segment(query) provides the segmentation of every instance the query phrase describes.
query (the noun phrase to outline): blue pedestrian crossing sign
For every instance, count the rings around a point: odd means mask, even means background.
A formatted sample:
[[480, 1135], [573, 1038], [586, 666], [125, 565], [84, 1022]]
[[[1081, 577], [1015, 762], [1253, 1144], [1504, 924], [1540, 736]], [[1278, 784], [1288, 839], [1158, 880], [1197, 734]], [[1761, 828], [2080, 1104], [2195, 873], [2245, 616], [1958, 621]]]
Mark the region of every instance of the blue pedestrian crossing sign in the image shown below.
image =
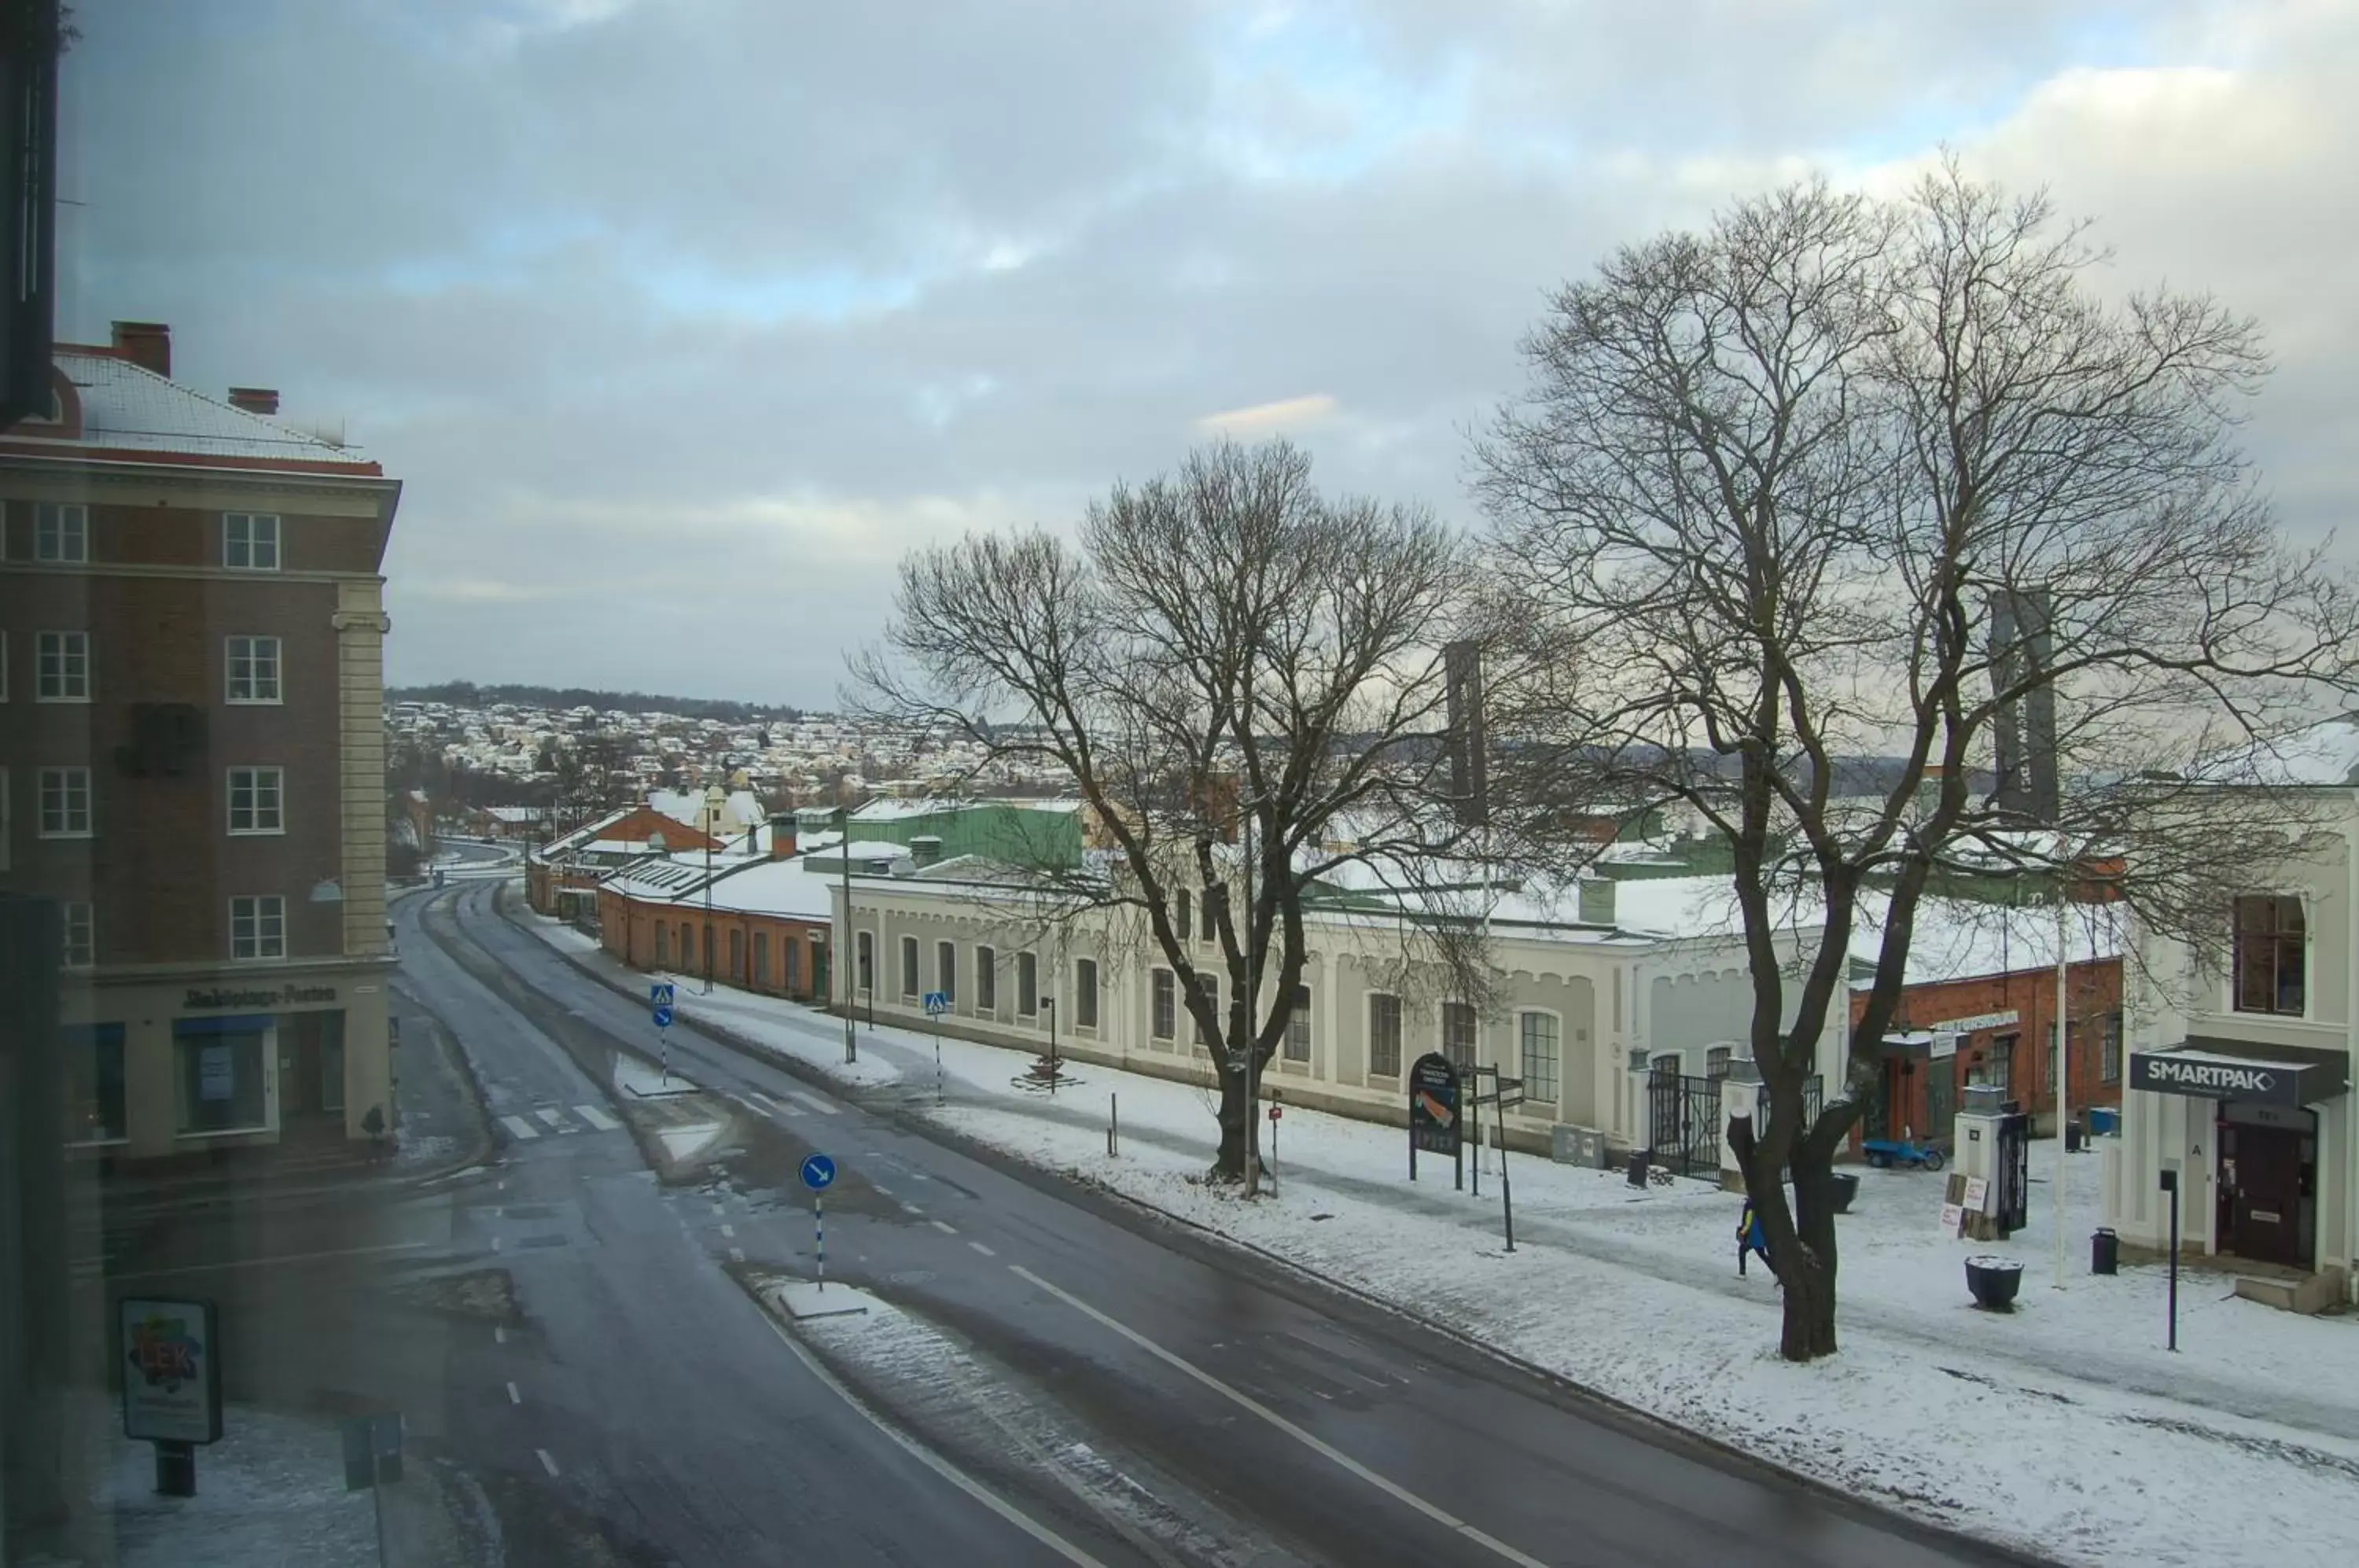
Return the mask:
[[668, 1005], [658, 1005], [652, 1008], [653, 1022], [659, 1029], [670, 1027], [674, 1020], [674, 1008]]
[[946, 992], [933, 991], [923, 994], [923, 1007], [929, 1017], [939, 1017], [950, 1011], [950, 999]]
[[832, 1159], [824, 1154], [813, 1153], [806, 1158], [800, 1166], [800, 1177], [805, 1186], [815, 1192], [824, 1191], [835, 1181], [836, 1168]]
[[669, 1007], [675, 1004], [675, 984], [669, 981], [658, 981], [649, 984], [649, 996], [651, 1005], [658, 1007]]

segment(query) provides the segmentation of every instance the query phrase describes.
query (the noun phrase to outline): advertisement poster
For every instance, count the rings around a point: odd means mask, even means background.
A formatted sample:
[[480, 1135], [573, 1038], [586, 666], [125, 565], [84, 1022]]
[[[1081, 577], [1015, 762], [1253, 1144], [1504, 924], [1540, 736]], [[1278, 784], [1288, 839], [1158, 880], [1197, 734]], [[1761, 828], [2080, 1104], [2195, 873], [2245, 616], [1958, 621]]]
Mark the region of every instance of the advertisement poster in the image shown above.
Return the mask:
[[210, 1301], [129, 1298], [119, 1302], [119, 1321], [125, 1435], [132, 1440], [209, 1443], [221, 1437], [221, 1378], [216, 1352], [215, 1310]]
[[1409, 1119], [1412, 1147], [1420, 1151], [1453, 1157], [1460, 1154], [1462, 1134], [1459, 1117], [1461, 1095], [1458, 1074], [1446, 1057], [1430, 1052], [1414, 1063], [1409, 1081]]
[[205, 1046], [199, 1054], [200, 1099], [208, 1102], [228, 1101], [233, 1098], [234, 1090], [234, 1059], [232, 1048], [224, 1043]]

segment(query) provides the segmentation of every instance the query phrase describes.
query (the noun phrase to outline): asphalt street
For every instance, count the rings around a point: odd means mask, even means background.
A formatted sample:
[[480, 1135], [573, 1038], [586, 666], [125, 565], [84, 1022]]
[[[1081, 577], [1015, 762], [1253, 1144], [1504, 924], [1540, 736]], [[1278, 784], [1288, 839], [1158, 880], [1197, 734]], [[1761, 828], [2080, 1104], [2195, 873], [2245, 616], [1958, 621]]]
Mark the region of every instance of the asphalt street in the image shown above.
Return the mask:
[[[732, 1123], [712, 1163], [658, 1181], [605, 1069], [617, 1046], [651, 1047], [646, 1007], [603, 986], [495, 913], [493, 885], [479, 883], [410, 900], [402, 911], [405, 984], [442, 1016], [473, 1060], [500, 1140], [497, 1165], [449, 1181], [434, 1268], [499, 1269], [514, 1289], [516, 1328], [453, 1351], [446, 1410], [453, 1443], [473, 1461], [560, 1494], [565, 1516], [594, 1522], [636, 1562], [1187, 1562], [1197, 1549], [1226, 1560], [1368, 1564], [1934, 1564], [2008, 1561], [1981, 1546], [1924, 1530], [1633, 1420], [1477, 1352], [1082, 1192], [921, 1135], [899, 1115], [899, 1088], [857, 1103], [696, 1033], [690, 995], [670, 1036], [671, 1061], [725, 1105]], [[828, 1151], [842, 1171], [827, 1211], [830, 1277], [868, 1288], [963, 1346], [958, 1376], [1047, 1421], [1154, 1500], [1128, 1521], [1006, 1443], [995, 1455], [947, 1427], [924, 1456], [894, 1440], [789, 1351], [733, 1273], [810, 1273], [815, 1225], [792, 1172], [810, 1150]], [[893, 1418], [894, 1377], [852, 1366], [848, 1391]], [[1158, 1538], [1156, 1519], [1201, 1520], [1199, 1539]]]

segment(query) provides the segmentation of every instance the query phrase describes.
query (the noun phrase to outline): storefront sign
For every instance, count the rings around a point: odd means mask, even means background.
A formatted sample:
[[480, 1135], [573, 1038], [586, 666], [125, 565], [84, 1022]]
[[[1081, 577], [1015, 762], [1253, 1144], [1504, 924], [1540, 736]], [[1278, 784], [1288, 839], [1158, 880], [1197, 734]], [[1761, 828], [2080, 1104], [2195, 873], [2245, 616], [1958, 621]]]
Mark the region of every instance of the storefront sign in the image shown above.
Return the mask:
[[208, 1444], [222, 1437], [221, 1374], [217, 1355], [217, 1318], [211, 1301], [129, 1298], [120, 1301], [118, 1352], [122, 1357], [124, 1432], [130, 1440]]
[[338, 999], [337, 988], [332, 985], [290, 985], [271, 988], [188, 988], [183, 1005], [186, 1010], [205, 1010], [241, 1007], [266, 1007], [288, 1005], [332, 1003]]
[[2132, 1053], [2130, 1084], [2133, 1089], [2197, 1097], [2242, 1100], [2295, 1108], [2334, 1091], [2323, 1071], [2313, 1064], [2232, 1059], [2207, 1053], [2162, 1051]]
[[2005, 1028], [2016, 1025], [2019, 1020], [2019, 1010], [2010, 1009], [1951, 1020], [1936, 1022], [1924, 1027], [1936, 1033], [1945, 1031], [1963, 1035], [1981, 1029]]

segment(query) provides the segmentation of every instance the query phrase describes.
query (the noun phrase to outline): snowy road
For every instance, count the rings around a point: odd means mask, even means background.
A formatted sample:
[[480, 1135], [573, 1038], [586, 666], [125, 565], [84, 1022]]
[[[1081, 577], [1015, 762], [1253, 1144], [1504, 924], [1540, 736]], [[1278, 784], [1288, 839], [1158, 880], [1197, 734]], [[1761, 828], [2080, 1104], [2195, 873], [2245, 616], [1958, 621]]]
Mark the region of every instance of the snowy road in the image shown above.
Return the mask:
[[[682, 1028], [672, 1030], [673, 1064], [734, 1107], [722, 1158], [696, 1190], [646, 1181], [624, 1133], [514, 1137], [505, 1150], [508, 1200], [539, 1211], [546, 1247], [516, 1236], [501, 1257], [544, 1344], [549, 1414], [531, 1425], [535, 1395], [484, 1419], [517, 1421], [516, 1453], [588, 1514], [685, 1561], [975, 1561], [1002, 1534], [1009, 1562], [1557, 1564], [1615, 1563], [1928, 1564], [2006, 1559], [1848, 1504], [1588, 1401], [1391, 1316], [1246, 1261], [1092, 1194], [944, 1147], [893, 1113], [919, 1086], [884, 1084], [848, 1100]], [[488, 887], [446, 893], [453, 919], [431, 956], [406, 942], [418, 972], [483, 1019], [469, 1043], [495, 1102], [563, 1107], [595, 1097], [560, 1067], [620, 1039], [646, 1047], [646, 1014], [493, 913]], [[842, 1169], [826, 1215], [830, 1278], [861, 1284], [894, 1310], [808, 1327], [784, 1346], [725, 1272], [809, 1277], [814, 1225], [790, 1172], [815, 1148]], [[809, 1513], [778, 1498], [878, 1497], [880, 1485], [911, 1489], [886, 1506]], [[975, 1530], [945, 1557], [933, 1533], [964, 1512]]]

